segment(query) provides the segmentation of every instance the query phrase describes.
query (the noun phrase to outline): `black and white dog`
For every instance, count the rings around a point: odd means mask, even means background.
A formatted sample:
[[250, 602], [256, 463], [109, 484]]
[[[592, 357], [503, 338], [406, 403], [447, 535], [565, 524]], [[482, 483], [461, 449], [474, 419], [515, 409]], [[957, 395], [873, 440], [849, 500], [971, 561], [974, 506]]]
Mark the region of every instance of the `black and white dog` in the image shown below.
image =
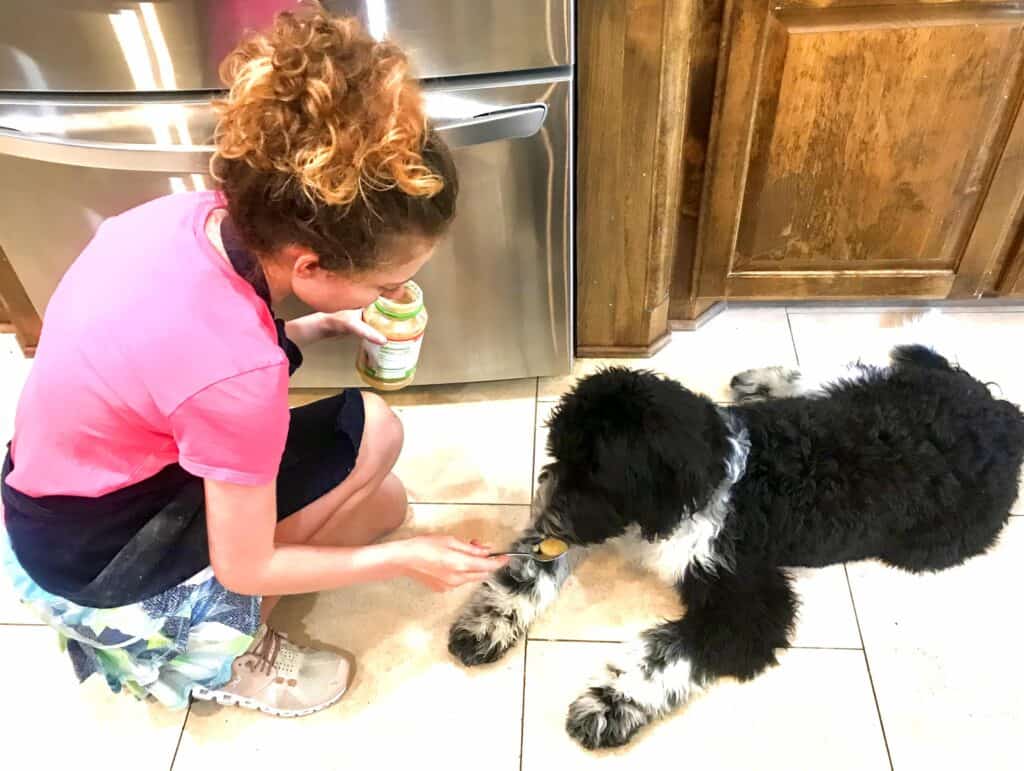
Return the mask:
[[519, 558], [478, 588], [450, 630], [449, 650], [467, 666], [495, 661], [522, 637], [590, 547], [614, 540], [678, 590], [686, 615], [647, 630], [568, 710], [567, 731], [588, 749], [626, 744], [641, 727], [683, 705], [691, 695], [723, 675], [748, 680], [776, 662], [775, 651], [788, 646], [798, 603], [783, 566], [822, 566], [871, 557], [910, 571], [938, 570], [959, 564], [993, 546], [1015, 500], [1024, 449], [1024, 416], [1016, 406], [992, 397], [987, 387], [927, 347], [909, 346], [894, 348], [889, 367], [854, 366], [833, 382], [810, 383], [796, 372], [774, 368], [745, 372], [731, 381], [738, 404], [726, 409], [657, 374], [612, 368], [582, 380], [558, 405], [550, 422], [549, 451], [554, 461], [541, 472], [533, 523], [516, 545], [529, 546], [545, 536], [559, 536], [573, 547], [559, 561], [543, 565]]

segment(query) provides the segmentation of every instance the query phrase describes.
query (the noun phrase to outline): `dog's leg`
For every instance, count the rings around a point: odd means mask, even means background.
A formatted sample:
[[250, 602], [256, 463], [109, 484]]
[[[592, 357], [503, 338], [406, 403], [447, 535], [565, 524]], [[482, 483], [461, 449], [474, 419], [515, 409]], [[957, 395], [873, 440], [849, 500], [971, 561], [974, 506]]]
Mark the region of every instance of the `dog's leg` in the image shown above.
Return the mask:
[[[467, 666], [495, 662], [523, 636], [533, 621], [556, 597], [561, 587], [572, 571], [585, 555], [585, 549], [571, 548], [564, 556], [552, 563], [538, 563], [531, 559], [513, 557], [510, 564], [498, 571], [474, 592], [454, 623], [449, 634], [449, 651]], [[527, 551], [537, 542], [537, 533], [531, 530], [524, 534], [511, 549]]]
[[734, 401], [738, 403], [770, 399], [820, 395], [825, 393], [829, 386], [837, 386], [841, 384], [855, 382], [868, 376], [877, 369], [859, 362], [855, 362], [838, 369], [825, 368], [819, 371], [804, 371], [776, 366], [751, 369], [735, 375], [730, 382], [730, 390]]
[[938, 571], [959, 565], [971, 557], [984, 553], [994, 546], [1004, 525], [1009, 519], [1009, 514], [991, 517], [988, 521], [980, 519], [961, 529], [937, 529], [931, 523], [913, 529], [899, 537], [893, 537], [878, 556], [883, 561], [893, 567], [916, 573]]
[[803, 390], [803, 376], [800, 371], [779, 366], [775, 366], [747, 370], [736, 375], [730, 380], [730, 388], [734, 401], [738, 402], [762, 400], [772, 398], [782, 398], [800, 395]]
[[682, 619], [662, 624], [645, 632], [637, 642], [626, 648], [621, 660], [607, 665], [607, 672], [570, 706], [566, 726], [568, 733], [589, 749], [626, 744], [641, 727], [685, 704], [692, 695], [724, 675], [748, 680], [776, 662], [775, 649], [788, 646], [797, 603], [786, 575], [778, 568], [757, 568], [714, 576], [700, 567], [690, 567], [679, 589], [688, 612]]

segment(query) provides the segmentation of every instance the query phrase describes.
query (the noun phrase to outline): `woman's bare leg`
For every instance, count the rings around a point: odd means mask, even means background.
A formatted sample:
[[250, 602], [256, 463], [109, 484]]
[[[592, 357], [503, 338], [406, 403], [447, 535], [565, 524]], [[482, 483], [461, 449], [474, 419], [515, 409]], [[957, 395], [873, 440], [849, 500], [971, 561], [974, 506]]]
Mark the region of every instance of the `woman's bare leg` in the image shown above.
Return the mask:
[[[275, 541], [279, 543], [356, 546], [369, 544], [398, 528], [405, 520], [408, 506], [406, 492], [401, 482], [391, 471], [398, 459], [403, 441], [403, 433], [400, 421], [383, 400], [374, 394], [364, 393], [365, 425], [359, 454], [352, 472], [343, 482], [323, 496], [282, 521], [276, 528]], [[260, 620], [266, 621], [280, 597], [263, 597]]]

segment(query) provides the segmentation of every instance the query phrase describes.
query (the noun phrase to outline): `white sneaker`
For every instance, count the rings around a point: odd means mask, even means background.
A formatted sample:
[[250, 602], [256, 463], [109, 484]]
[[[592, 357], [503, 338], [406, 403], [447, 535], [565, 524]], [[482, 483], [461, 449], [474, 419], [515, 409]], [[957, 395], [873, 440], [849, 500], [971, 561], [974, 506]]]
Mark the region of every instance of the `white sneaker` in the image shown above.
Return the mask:
[[355, 672], [354, 656], [346, 652], [341, 654], [297, 646], [280, 633], [270, 630], [264, 623], [259, 629], [249, 649], [232, 662], [232, 679], [216, 690], [195, 686], [191, 695], [199, 700], [215, 701], [223, 705], [243, 707], [282, 717], [296, 717], [308, 715], [327, 708], [339, 700], [349, 687]]

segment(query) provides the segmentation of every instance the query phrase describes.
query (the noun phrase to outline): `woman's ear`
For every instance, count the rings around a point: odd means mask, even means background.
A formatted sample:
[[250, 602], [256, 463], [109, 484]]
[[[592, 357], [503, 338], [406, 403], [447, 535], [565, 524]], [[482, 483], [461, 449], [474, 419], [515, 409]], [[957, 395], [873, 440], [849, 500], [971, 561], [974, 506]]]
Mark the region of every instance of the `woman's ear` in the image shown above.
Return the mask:
[[292, 272], [296, 277], [304, 279], [313, 279], [323, 268], [317, 255], [310, 251], [299, 247], [288, 247], [283, 251], [283, 256], [292, 262]]

